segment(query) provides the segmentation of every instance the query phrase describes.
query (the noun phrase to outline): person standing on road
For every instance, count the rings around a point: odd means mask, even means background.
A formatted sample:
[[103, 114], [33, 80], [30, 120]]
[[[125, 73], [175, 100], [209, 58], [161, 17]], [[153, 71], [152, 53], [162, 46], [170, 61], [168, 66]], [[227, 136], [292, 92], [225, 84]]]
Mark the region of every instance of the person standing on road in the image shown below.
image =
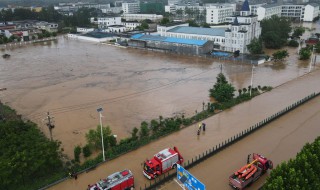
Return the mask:
[[204, 123], [202, 123], [202, 128], [204, 132], [206, 129], [206, 124]]

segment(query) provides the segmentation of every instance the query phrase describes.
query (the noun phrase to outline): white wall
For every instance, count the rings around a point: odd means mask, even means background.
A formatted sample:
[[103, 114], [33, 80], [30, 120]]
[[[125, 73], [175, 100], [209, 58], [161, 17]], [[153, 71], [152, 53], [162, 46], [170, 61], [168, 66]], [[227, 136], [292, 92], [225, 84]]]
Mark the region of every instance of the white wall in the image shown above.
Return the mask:
[[319, 6], [314, 7], [314, 6], [308, 4], [308, 5], [305, 6], [304, 16], [303, 21], [305, 21], [312, 22], [314, 18], [317, 18], [315, 17], [319, 16]]

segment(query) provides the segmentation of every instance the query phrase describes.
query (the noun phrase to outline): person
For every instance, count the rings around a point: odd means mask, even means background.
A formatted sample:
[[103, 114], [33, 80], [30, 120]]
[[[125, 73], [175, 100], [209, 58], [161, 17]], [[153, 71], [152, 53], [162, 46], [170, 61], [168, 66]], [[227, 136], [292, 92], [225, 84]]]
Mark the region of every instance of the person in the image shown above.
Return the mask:
[[73, 175], [75, 180], [77, 180], [77, 173], [74, 172]]
[[202, 128], [204, 132], [205, 130], [206, 124], [204, 123], [202, 123]]
[[198, 129], [197, 134], [199, 137], [200, 133], [200, 129]]

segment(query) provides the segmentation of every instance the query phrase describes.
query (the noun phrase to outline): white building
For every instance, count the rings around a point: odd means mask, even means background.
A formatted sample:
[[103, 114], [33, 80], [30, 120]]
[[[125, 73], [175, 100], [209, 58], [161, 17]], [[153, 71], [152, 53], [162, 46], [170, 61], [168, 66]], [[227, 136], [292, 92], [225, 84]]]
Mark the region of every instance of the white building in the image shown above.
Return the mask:
[[319, 5], [314, 3], [310, 4], [309, 4], [305, 6], [305, 11], [303, 19], [303, 21], [312, 21], [317, 17], [319, 16]]
[[137, 1], [136, 3], [122, 3], [122, 8], [124, 13], [127, 14], [132, 14], [139, 13], [140, 11], [140, 5]]
[[244, 0], [246, 1], [243, 3], [241, 11], [239, 16], [234, 16], [227, 19], [233, 22], [230, 26], [228, 30], [226, 30], [225, 35], [225, 51], [231, 52], [240, 51], [240, 53], [248, 53], [247, 45], [250, 44], [252, 39], [257, 38], [261, 35], [261, 31], [260, 22], [258, 22], [258, 16], [256, 15], [251, 15], [248, 0]]
[[49, 32], [57, 32], [58, 30], [58, 24], [56, 23], [49, 23], [44, 21], [40, 21], [40, 22], [35, 23], [34, 27], [38, 28], [39, 29], [45, 30]]
[[123, 14], [122, 17], [124, 19], [127, 21], [140, 21], [148, 19], [152, 21], [158, 21], [162, 19], [163, 17], [162, 15], [150, 14]]
[[218, 24], [226, 22], [226, 17], [232, 16], [234, 13], [236, 9], [236, 8], [235, 4], [213, 4], [211, 5], [206, 7], [206, 23], [211, 24]]
[[258, 15], [257, 10], [258, 8], [262, 6], [268, 4], [266, 3], [254, 3], [256, 4], [251, 4], [249, 5], [250, 11], [250, 13], [254, 15]]
[[97, 17], [96, 20], [93, 18], [91, 18], [91, 22], [97, 24], [98, 24], [99, 29], [100, 28], [107, 28], [108, 26], [115, 25], [121, 25], [121, 17]]
[[130, 31], [135, 29], [137, 27], [141, 25], [141, 23], [140, 22], [130, 21], [122, 21], [122, 23], [120, 23], [126, 27], [126, 31]]
[[112, 25], [107, 28], [107, 32], [116, 33], [121, 33], [126, 31], [126, 27], [123, 25]]
[[77, 33], [85, 33], [92, 32], [96, 29], [92, 28], [87, 28], [81, 27], [77, 27]]
[[310, 3], [308, 4], [282, 4], [284, 5], [276, 4], [269, 4], [258, 7], [257, 10], [258, 20], [260, 21], [264, 19], [268, 19], [272, 17], [271, 16], [275, 15], [295, 19], [301, 21], [312, 21], [317, 17], [319, 16], [319, 5], [315, 3]]
[[257, 10], [258, 20], [260, 21], [264, 19], [268, 19], [272, 17], [273, 15], [277, 15], [279, 17], [281, 16], [282, 6], [278, 4], [266, 4], [268, 5], [264, 5], [257, 8]]
[[122, 7], [109, 7], [111, 8], [107, 8], [101, 9], [102, 13], [110, 14], [111, 13], [115, 13], [116, 14], [121, 13], [122, 9]]

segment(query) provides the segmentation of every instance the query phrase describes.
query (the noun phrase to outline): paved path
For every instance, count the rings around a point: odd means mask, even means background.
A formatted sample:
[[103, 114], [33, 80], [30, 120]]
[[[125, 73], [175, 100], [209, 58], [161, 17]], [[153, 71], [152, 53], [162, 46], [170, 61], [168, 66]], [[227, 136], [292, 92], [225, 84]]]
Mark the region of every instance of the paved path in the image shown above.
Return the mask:
[[[199, 138], [196, 135], [197, 126], [191, 126], [141, 148], [124, 155], [119, 158], [106, 163], [92, 171], [78, 176], [78, 180], [67, 180], [51, 188], [58, 190], [62, 189], [75, 190], [86, 188], [88, 184], [94, 183], [100, 179], [105, 177], [109, 174], [127, 168], [133, 171], [136, 183], [136, 187], [143, 187], [147, 181], [142, 174], [142, 164], [145, 159], [150, 157], [158, 151], [168, 147], [177, 146], [186, 160], [190, 160], [197, 155], [205, 151], [219, 143], [234, 135], [277, 112], [296, 101], [301, 99], [314, 92], [320, 92], [320, 69], [309, 74], [282, 85], [274, 89], [270, 92], [261, 95], [248, 102], [239, 105], [205, 120], [207, 127], [205, 134], [201, 134]], [[214, 175], [220, 175], [220, 171], [215, 171]], [[219, 155], [214, 158], [224, 159]], [[238, 164], [234, 164], [233, 169], [237, 168]]]

